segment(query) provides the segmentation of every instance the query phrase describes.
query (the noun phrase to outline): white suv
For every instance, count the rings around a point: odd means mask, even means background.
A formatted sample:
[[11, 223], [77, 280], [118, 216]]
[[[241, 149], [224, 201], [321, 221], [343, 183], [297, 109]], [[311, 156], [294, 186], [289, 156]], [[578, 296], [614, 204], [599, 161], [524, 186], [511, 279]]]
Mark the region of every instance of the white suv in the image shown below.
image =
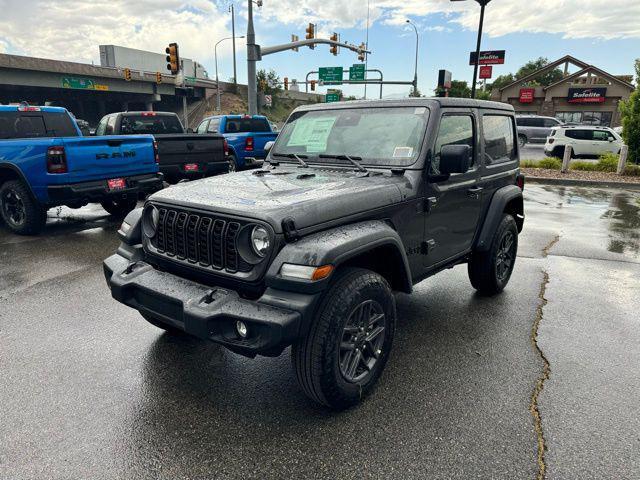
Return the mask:
[[572, 157], [598, 157], [605, 153], [619, 153], [623, 144], [622, 137], [609, 127], [583, 126], [565, 126], [553, 127], [550, 135], [547, 139], [544, 149], [546, 155], [561, 158], [563, 157], [565, 146], [569, 144], [572, 148]]

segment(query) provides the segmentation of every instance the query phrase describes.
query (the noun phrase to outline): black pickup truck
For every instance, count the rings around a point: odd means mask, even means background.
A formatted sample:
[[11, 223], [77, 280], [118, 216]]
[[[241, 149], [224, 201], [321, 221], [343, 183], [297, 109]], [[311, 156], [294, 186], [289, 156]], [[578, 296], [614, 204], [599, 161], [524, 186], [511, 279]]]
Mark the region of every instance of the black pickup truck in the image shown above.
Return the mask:
[[176, 114], [171, 112], [132, 111], [108, 114], [102, 118], [96, 130], [96, 135], [120, 135], [149, 134], [153, 135], [157, 143], [160, 170], [164, 175], [167, 182], [174, 183], [183, 179], [191, 179], [202, 178], [229, 171], [226, 142], [223, 136], [215, 134], [200, 135], [186, 132]]

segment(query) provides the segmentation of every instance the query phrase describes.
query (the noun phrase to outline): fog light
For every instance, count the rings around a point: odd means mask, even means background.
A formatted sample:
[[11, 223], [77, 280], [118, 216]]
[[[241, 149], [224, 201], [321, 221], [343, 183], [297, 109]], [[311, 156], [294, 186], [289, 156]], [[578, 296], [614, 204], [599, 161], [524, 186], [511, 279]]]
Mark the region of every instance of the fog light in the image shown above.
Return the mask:
[[248, 330], [247, 326], [244, 322], [240, 321], [236, 321], [236, 330], [238, 334], [241, 338], [246, 338], [248, 334]]

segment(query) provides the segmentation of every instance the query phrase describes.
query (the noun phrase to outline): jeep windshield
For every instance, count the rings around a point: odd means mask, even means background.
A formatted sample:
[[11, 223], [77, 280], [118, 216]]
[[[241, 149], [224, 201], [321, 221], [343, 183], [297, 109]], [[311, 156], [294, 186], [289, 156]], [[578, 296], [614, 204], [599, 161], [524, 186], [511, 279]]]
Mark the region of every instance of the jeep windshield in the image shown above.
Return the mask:
[[429, 112], [426, 107], [378, 107], [306, 111], [296, 112], [283, 128], [273, 149], [272, 157], [292, 158], [296, 155], [312, 163], [328, 163], [351, 164], [345, 157], [350, 157], [362, 164], [375, 166], [408, 167], [417, 161], [428, 121]]

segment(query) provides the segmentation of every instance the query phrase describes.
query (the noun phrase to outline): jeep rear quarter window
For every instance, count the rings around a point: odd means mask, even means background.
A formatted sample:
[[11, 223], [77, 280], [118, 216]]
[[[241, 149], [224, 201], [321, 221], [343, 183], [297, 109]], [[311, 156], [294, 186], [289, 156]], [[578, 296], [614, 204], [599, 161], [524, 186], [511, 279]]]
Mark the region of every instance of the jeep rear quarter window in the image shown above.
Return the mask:
[[482, 120], [483, 122], [483, 138], [485, 154], [488, 163], [497, 163], [511, 161], [517, 159], [517, 154], [514, 141], [515, 137], [514, 126], [511, 117], [503, 115], [484, 115]]
[[25, 113], [17, 111], [13, 112], [0, 112], [0, 139], [28, 138], [51, 137], [75, 137], [79, 135], [72, 120], [67, 113], [61, 112], [53, 112]]
[[312, 160], [335, 163], [343, 163], [334, 159], [318, 158], [319, 155], [347, 155], [353, 157], [366, 164], [385, 166], [409, 166], [416, 162], [419, 155], [429, 117], [429, 112], [427, 107], [383, 107], [306, 111], [294, 113], [283, 129], [273, 150], [275, 155], [296, 153], [308, 155]]
[[575, 129], [569, 129], [565, 131], [565, 136], [577, 140], [585, 140], [589, 141], [593, 140], [593, 130]]

